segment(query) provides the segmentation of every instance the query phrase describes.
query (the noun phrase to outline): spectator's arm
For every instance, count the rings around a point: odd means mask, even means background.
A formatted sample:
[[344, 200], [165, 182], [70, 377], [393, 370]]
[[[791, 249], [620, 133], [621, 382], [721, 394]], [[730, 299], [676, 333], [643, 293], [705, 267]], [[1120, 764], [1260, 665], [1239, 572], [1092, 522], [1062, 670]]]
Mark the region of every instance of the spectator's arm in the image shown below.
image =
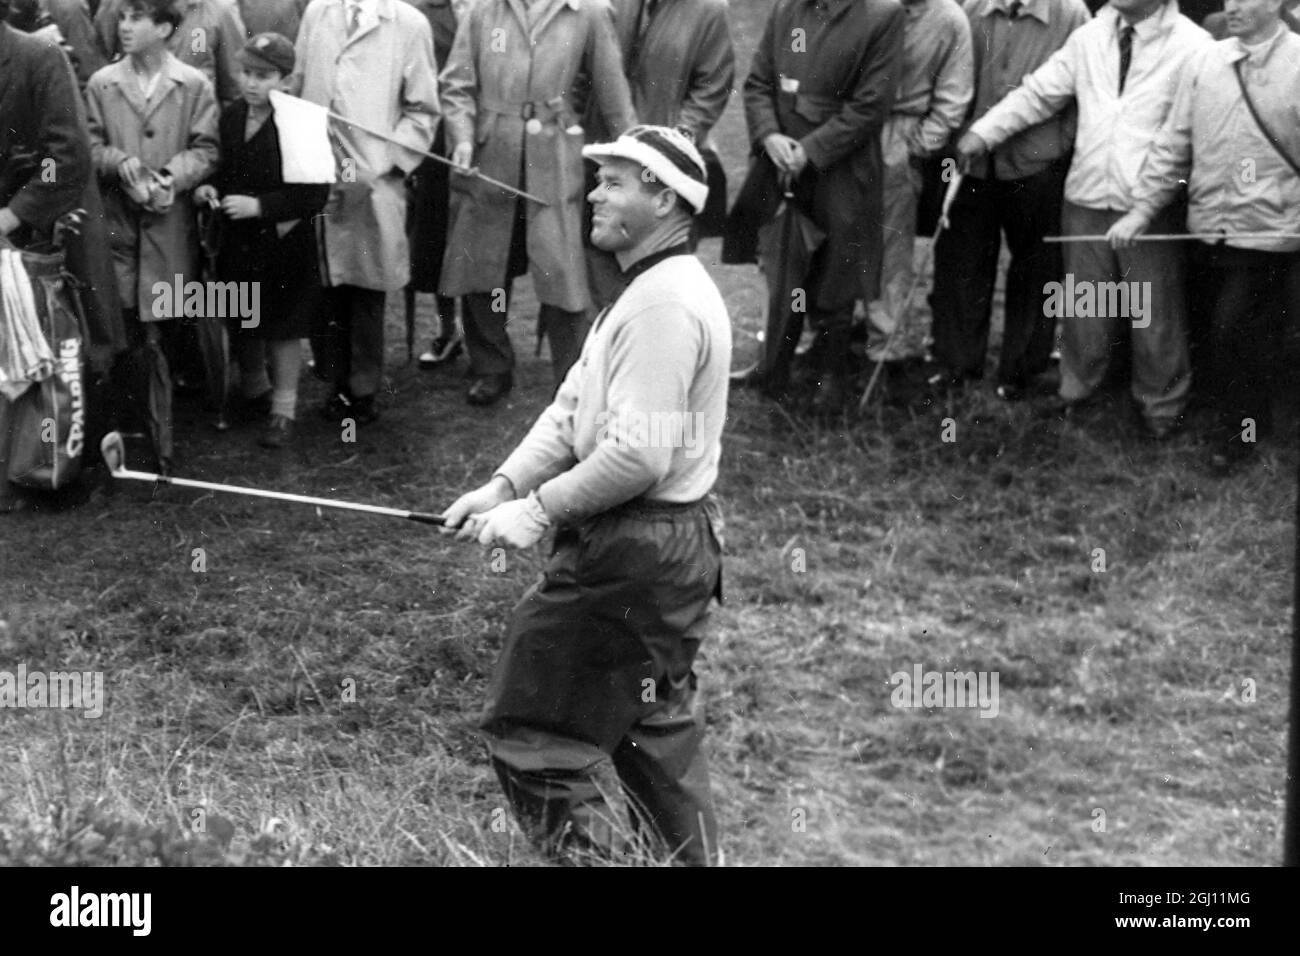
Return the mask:
[[709, 7], [710, 16], [703, 26], [698, 48], [702, 55], [693, 66], [690, 80], [681, 111], [681, 122], [695, 134], [697, 144], [702, 146], [707, 135], [720, 118], [728, 102], [735, 77], [735, 62], [734, 51], [727, 21], [725, 3]]
[[43, 49], [30, 81], [42, 126], [34, 173], [10, 200], [8, 208], [17, 219], [47, 233], [57, 218], [76, 206], [91, 174], [92, 162], [89, 142], [79, 120], [77, 108], [78, 92], [63, 52], [52, 46]]
[[998, 146], [1017, 134], [1047, 119], [1067, 106], [1075, 97], [1079, 69], [1084, 56], [1077, 31], [1069, 37], [1065, 45], [1050, 56], [1041, 66], [1026, 77], [1020, 86], [1010, 92], [970, 127], [971, 131], [991, 147]]
[[602, 3], [594, 18], [593, 28], [589, 31], [586, 59], [593, 89], [607, 130], [615, 137], [637, 123], [631, 93], [626, 76], [622, 54], [616, 31], [613, 12], [608, 3]]
[[174, 189], [178, 194], [191, 191], [215, 170], [219, 156], [218, 111], [213, 86], [204, 79], [200, 86], [192, 114], [185, 148], [170, 159], [163, 167], [173, 178]]
[[943, 148], [949, 140], [953, 131], [963, 123], [974, 94], [974, 62], [970, 25], [965, 16], [954, 17], [951, 41], [936, 76], [928, 111], [917, 128], [915, 147], [919, 151], [928, 154]]
[[868, 38], [861, 60], [856, 82], [839, 112], [802, 138], [801, 143], [811, 164], [818, 169], [827, 169], [854, 153], [873, 137], [879, 137], [894, 100], [897, 80], [902, 68], [905, 14], [901, 6], [895, 6]]
[[439, 93], [447, 147], [450, 152], [462, 144], [474, 144], [478, 86], [477, 56], [479, 51], [482, 20], [481, 8], [476, 5], [470, 7], [466, 16], [458, 21], [458, 28], [449, 58], [439, 77]]
[[394, 165], [407, 174], [413, 172], [424, 160], [424, 152], [430, 150], [441, 113], [436, 65], [431, 30], [426, 19], [421, 16], [417, 22], [417, 28], [408, 38], [405, 46], [401, 98], [401, 114], [392, 134], [395, 140], [419, 152], [394, 147], [392, 151]]

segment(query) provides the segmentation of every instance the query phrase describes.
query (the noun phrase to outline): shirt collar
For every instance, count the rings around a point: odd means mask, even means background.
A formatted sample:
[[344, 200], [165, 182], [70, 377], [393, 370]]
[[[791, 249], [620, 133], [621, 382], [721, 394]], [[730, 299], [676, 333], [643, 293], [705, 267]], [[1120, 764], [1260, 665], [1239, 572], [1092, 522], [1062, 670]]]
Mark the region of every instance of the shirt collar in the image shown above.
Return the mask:
[[[1179, 11], [1176, 0], [1167, 0], [1157, 10], [1134, 26], [1134, 34], [1145, 42], [1165, 30], [1173, 17], [1178, 15]], [[1118, 37], [1127, 22], [1113, 7], [1108, 4], [1096, 14], [1096, 18], [1109, 17], [1113, 22], [1114, 33]]]
[[[1019, 17], [1033, 16], [1045, 24], [1050, 24], [1049, 0], [1025, 0], [1019, 12]], [[992, 16], [994, 12], [1000, 12], [1005, 16], [1009, 18], [1012, 0], [989, 0], [983, 14], [985, 16]]]

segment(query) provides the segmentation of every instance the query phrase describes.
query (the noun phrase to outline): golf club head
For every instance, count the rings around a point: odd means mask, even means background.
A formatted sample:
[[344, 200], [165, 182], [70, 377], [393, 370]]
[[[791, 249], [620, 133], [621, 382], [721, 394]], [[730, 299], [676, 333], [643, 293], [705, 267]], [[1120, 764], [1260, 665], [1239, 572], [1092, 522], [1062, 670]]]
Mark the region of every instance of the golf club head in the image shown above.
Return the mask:
[[117, 473], [125, 468], [125, 445], [121, 434], [115, 430], [105, 435], [101, 442], [100, 451], [110, 473]]

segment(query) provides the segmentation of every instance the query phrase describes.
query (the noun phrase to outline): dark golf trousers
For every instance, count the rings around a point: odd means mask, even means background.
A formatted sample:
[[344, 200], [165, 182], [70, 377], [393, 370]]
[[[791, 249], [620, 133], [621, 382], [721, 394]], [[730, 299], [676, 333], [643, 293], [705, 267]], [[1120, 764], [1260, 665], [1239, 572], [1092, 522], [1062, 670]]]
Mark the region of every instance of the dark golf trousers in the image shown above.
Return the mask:
[[1284, 329], [1294, 330], [1300, 319], [1300, 252], [1279, 253], [1197, 243], [1193, 244], [1191, 278], [1192, 319], [1208, 354], [1203, 357], [1208, 374], [1208, 390], [1216, 412], [1214, 441], [1228, 444], [1241, 442], [1252, 421], [1257, 438], [1267, 435], [1272, 430], [1272, 402], [1278, 382]]
[[310, 338], [319, 376], [333, 382], [337, 391], [355, 398], [374, 396], [381, 386], [384, 351], [384, 317], [386, 294], [383, 290], [375, 290], [349, 285], [324, 287], [321, 294], [321, 314]]
[[711, 601], [721, 593], [720, 514], [713, 499], [685, 505], [633, 501], [574, 526], [560, 527], [543, 574], [517, 605], [491, 681], [481, 726], [497, 773], [523, 829], [547, 853], [576, 848], [615, 858], [620, 851], [619, 831], [593, 774], [606, 759], [611, 759], [632, 809], [632, 826], [679, 863], [708, 864], [716, 854], [716, 826], [702, 741], [705, 725], [692, 663], [706, 629]]
[[941, 233], [935, 248], [934, 287], [930, 299], [933, 315], [933, 354], [937, 362], [966, 377], [982, 378], [989, 333], [1001, 240], [1004, 232], [1011, 254], [1006, 283], [1005, 320], [998, 372], [999, 383], [1021, 385], [1047, 369], [1054, 342], [1054, 320], [1044, 314], [1045, 285], [1061, 280], [1063, 270], [1060, 246], [1041, 242], [1045, 235], [1059, 233], [1064, 178], [1069, 160], [1058, 160], [1041, 172], [1021, 179], [1004, 181], [966, 176], [950, 213], [951, 227]]

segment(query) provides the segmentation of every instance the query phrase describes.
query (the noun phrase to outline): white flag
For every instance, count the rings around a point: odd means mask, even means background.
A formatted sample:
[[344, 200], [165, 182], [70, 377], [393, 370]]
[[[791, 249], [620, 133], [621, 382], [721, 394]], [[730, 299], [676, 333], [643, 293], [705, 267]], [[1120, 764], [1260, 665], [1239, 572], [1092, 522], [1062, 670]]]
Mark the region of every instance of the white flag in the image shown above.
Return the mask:
[[336, 183], [335, 159], [328, 132], [328, 112], [325, 108], [306, 100], [273, 90], [270, 94], [274, 122], [278, 133], [282, 159], [282, 178], [286, 184]]

